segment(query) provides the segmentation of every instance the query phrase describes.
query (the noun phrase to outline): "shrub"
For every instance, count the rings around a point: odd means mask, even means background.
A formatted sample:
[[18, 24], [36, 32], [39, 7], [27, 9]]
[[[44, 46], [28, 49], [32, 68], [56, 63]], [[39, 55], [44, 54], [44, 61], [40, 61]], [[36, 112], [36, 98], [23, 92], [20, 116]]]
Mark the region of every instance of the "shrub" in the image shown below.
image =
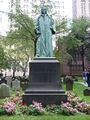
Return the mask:
[[14, 102], [7, 101], [9, 100], [7, 98], [4, 103], [4, 105], [6, 113], [10, 115], [15, 113], [16, 109], [16, 106]]
[[20, 111], [24, 114], [28, 113], [28, 106], [25, 104], [21, 106]]
[[61, 114], [62, 113], [61, 106], [60, 105], [50, 104], [46, 106], [45, 110], [48, 112], [56, 113], [57, 114]]
[[0, 106], [0, 115], [4, 115], [5, 113], [5, 107], [1, 105]]
[[26, 104], [22, 105], [20, 109], [21, 109], [21, 112], [26, 114], [33, 115], [40, 115], [44, 114], [44, 108], [43, 110], [42, 104], [35, 101], [32, 102], [34, 103], [28, 106]]
[[72, 114], [73, 115], [78, 112], [77, 109], [73, 108], [73, 107], [69, 102], [65, 103], [62, 102], [61, 106], [63, 110], [63, 112], [62, 113], [66, 115], [68, 115]]

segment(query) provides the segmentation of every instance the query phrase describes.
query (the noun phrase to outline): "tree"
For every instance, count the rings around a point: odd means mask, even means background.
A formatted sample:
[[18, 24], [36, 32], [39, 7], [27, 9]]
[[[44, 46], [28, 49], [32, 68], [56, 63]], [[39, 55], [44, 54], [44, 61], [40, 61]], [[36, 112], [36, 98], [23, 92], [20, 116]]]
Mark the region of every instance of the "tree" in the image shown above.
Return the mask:
[[7, 62], [8, 64], [7, 59], [6, 54], [5, 54], [3, 46], [2, 41], [3, 38], [0, 38], [0, 69], [5, 69], [7, 66]]
[[71, 54], [69, 54], [69, 50], [73, 48], [73, 47], [77, 47], [76, 46], [81, 44], [81, 42], [72, 35], [71, 34], [71, 28], [67, 26], [68, 20], [65, 18], [63, 18], [62, 21], [58, 21], [57, 23], [56, 30], [57, 30], [56, 35], [56, 46], [54, 50], [55, 57], [62, 63], [63, 63], [64, 59], [67, 59], [69, 62], [72, 58]]
[[11, 7], [15, 6], [16, 10], [14, 13], [12, 8], [11, 11], [9, 14], [9, 18], [11, 23], [11, 27], [9, 28], [11, 28], [7, 35], [5, 40], [4, 41], [5, 47], [6, 45], [8, 49], [6, 50], [7, 52], [8, 59], [9, 63], [9, 67], [13, 69], [13, 76], [15, 76], [15, 71], [19, 69], [20, 71], [20, 69], [24, 72], [23, 75], [27, 74], [26, 73], [27, 66], [30, 58], [32, 59], [33, 58], [34, 48], [36, 40], [36, 37], [34, 31], [34, 24], [33, 19], [32, 19], [21, 10], [20, 11], [19, 0], [15, 0], [11, 1]]
[[29, 16], [25, 14], [24, 14], [22, 10], [18, 9], [16, 13], [15, 14], [13, 13], [9, 13], [9, 18], [12, 19], [13, 19], [15, 24], [13, 25], [14, 29], [11, 29], [7, 36], [7, 37], [9, 40], [12, 39], [12, 44], [14, 42], [15, 43], [21, 41], [19, 40], [24, 40], [22, 41], [27, 40], [28, 42], [28, 39], [31, 43], [33, 41], [35, 44], [36, 38], [34, 30], [34, 23], [33, 19], [29, 18]]
[[88, 48], [90, 48], [90, 40], [88, 40], [87, 35], [86, 28], [89, 26], [90, 22], [89, 20], [82, 18], [79, 19], [73, 20], [72, 24], [71, 33], [74, 37], [75, 38], [82, 42], [84, 44], [81, 44], [81, 45], [77, 47], [77, 51], [79, 51], [81, 55], [82, 59], [82, 66], [84, 72], [84, 58], [86, 54], [86, 51], [88, 54], [88, 50], [87, 52]]
[[63, 62], [66, 58], [68, 62], [71, 61], [72, 57], [72, 54], [69, 52], [75, 47], [76, 49], [76, 47], [81, 45], [82, 44], [81, 41], [77, 40], [79, 39], [74, 38], [74, 36], [73, 36], [69, 34], [68, 35], [61, 37], [60, 36], [56, 42], [56, 46], [54, 50], [54, 53], [57, 59], [62, 63], [63, 63]]

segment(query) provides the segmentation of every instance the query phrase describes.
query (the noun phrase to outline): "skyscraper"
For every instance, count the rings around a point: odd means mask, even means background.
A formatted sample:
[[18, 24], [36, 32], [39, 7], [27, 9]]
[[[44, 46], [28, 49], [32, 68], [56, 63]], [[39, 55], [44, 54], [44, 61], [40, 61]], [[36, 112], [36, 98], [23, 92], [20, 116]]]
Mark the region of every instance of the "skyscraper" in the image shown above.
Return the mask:
[[77, 18], [82, 17], [90, 18], [90, 0], [72, 0], [72, 12], [73, 18]]

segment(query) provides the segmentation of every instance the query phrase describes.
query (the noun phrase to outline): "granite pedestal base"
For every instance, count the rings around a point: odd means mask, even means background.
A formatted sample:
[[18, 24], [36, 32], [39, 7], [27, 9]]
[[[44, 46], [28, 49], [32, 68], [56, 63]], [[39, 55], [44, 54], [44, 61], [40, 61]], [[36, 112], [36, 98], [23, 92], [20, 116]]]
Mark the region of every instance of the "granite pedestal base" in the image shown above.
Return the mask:
[[66, 102], [67, 100], [67, 95], [66, 95], [64, 90], [62, 90], [62, 88], [60, 80], [60, 65], [58, 61], [54, 58], [34, 58], [34, 60], [30, 62], [29, 81], [30, 79], [28, 86], [28, 87], [25, 91], [24, 95], [23, 96], [23, 103], [26, 103], [27, 105], [31, 104], [33, 100], [38, 101], [36, 102], [40, 102], [44, 105], [51, 104], [60, 104], [62, 100], [63, 101]]

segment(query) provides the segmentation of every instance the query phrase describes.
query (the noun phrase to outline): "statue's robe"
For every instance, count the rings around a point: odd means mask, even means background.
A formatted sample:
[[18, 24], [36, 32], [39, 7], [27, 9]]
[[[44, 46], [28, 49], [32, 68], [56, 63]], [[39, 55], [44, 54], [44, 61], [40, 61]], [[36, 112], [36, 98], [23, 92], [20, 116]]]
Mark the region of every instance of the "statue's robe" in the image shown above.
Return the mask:
[[43, 17], [42, 13], [38, 18], [36, 23], [35, 30], [35, 31], [37, 35], [36, 50], [36, 56], [39, 57], [52, 57], [53, 55], [52, 38], [52, 33], [53, 35], [56, 31], [55, 26], [53, 19], [49, 16], [47, 15], [49, 14], [45, 14]]

